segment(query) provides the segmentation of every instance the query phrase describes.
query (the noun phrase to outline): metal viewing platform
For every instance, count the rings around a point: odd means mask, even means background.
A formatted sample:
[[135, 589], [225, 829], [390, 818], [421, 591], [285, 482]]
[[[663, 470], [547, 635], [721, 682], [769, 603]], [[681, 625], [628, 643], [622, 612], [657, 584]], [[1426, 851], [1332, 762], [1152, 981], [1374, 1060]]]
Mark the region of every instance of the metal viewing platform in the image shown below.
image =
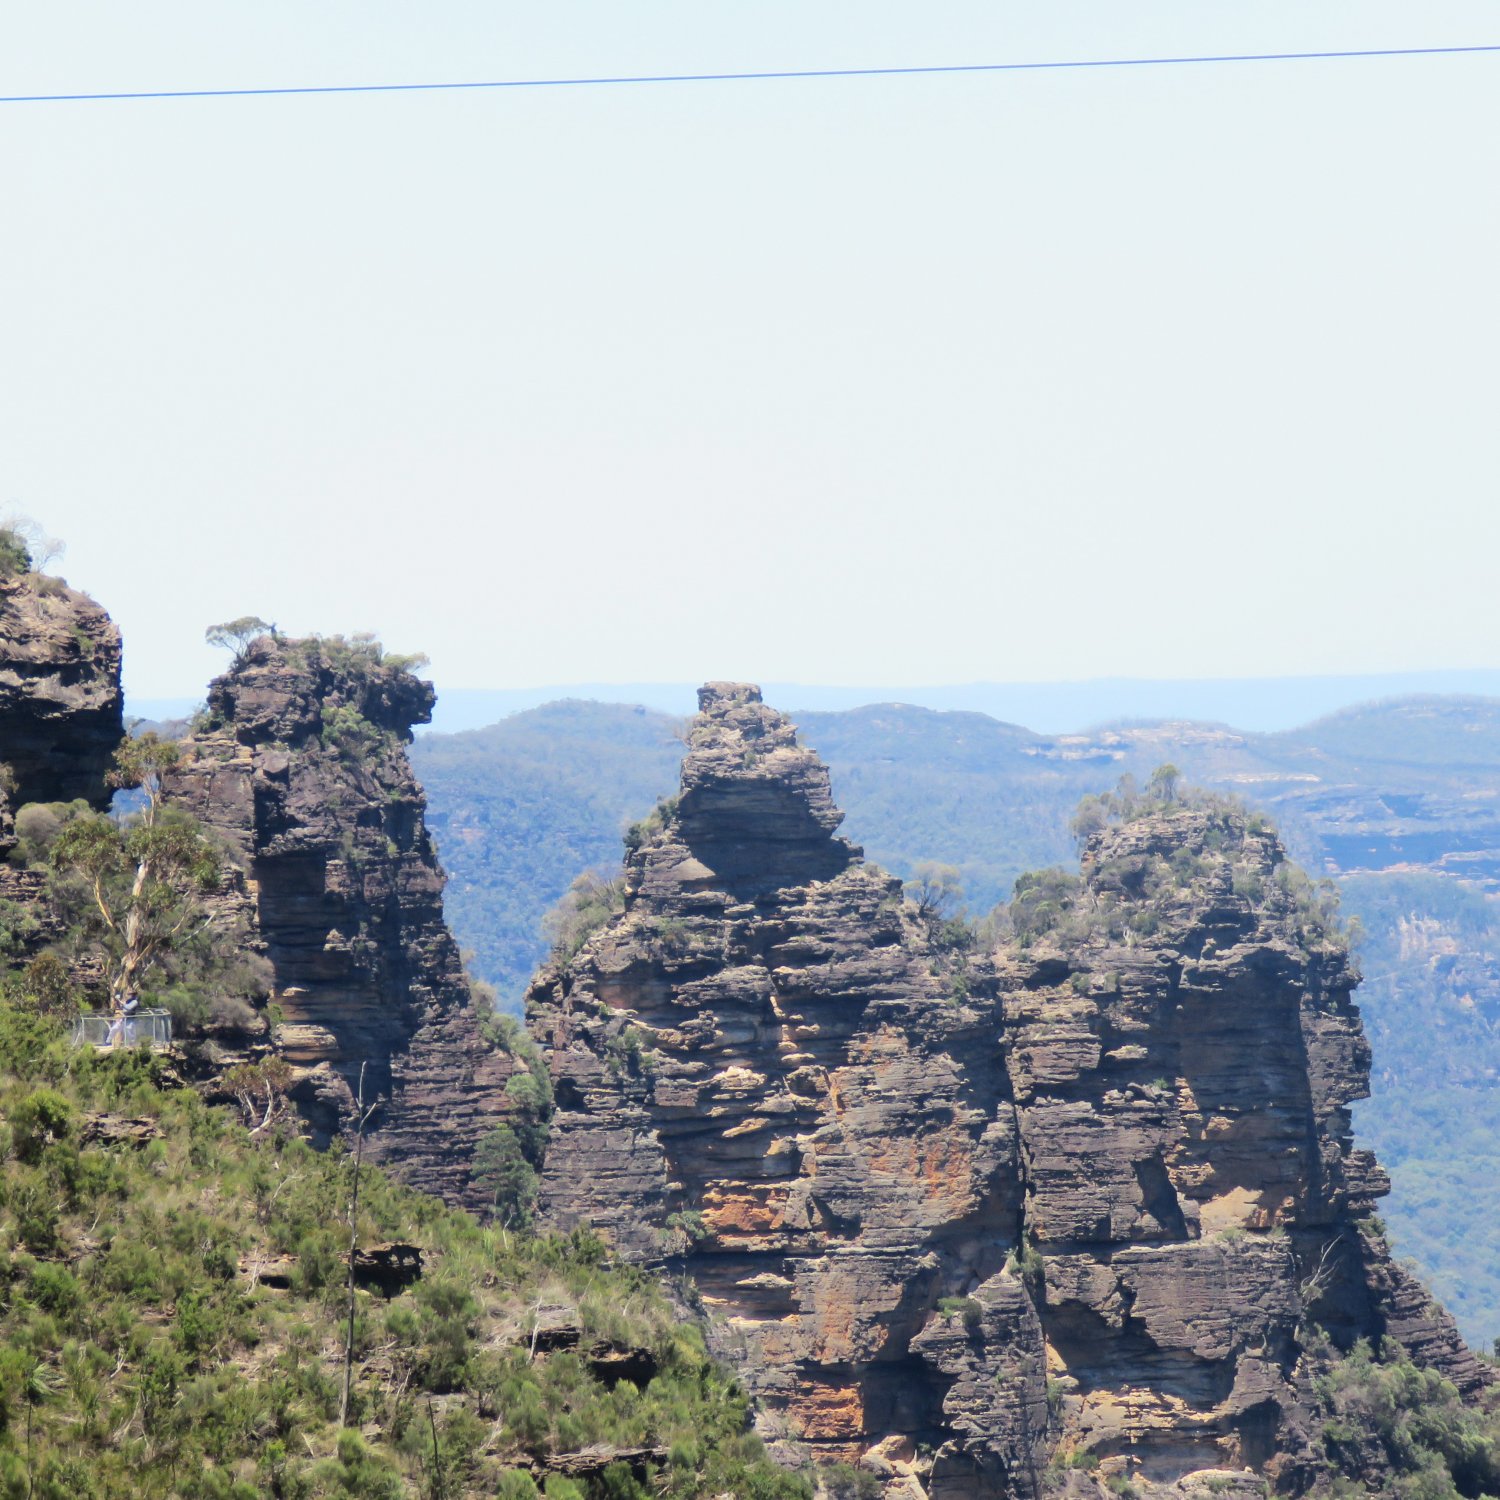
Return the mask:
[[162, 1008], [140, 1009], [127, 1016], [113, 1016], [106, 1014], [81, 1015], [74, 1023], [70, 1039], [74, 1047], [90, 1046], [106, 1050], [121, 1047], [164, 1049], [170, 1046], [172, 1039], [172, 1019], [169, 1011]]

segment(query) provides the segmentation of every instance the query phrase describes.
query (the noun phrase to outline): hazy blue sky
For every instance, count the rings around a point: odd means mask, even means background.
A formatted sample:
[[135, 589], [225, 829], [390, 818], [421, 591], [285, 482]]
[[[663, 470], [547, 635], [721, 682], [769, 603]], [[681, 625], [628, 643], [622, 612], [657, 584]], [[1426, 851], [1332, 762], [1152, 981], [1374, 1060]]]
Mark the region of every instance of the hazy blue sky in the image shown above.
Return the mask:
[[[752, 677], [852, 683], [1355, 672], [1500, 665], [1496, 413], [1500, 406], [1500, 55], [1158, 69], [471, 93], [0, 106], [0, 504], [33, 514], [70, 543], [63, 571], [110, 607], [127, 633], [127, 684], [139, 695], [195, 694], [219, 662], [200, 643], [206, 623], [254, 610], [295, 631], [374, 628], [396, 649], [429, 651], [440, 686]], [[0, 92], [332, 83], [1500, 42], [1493, 3], [827, 3], [403, 3], [261, 0], [252, 5], [55, 0], [9, 9], [0, 38]]]

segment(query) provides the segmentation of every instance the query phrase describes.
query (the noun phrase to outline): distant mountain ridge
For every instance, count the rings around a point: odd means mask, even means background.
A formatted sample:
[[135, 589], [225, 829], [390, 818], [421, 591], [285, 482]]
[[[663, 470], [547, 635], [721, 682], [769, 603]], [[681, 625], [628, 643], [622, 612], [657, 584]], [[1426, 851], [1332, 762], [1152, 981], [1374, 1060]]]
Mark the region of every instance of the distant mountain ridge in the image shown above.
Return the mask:
[[[1500, 670], [1474, 669], [1368, 674], [1208, 679], [1105, 678], [1058, 682], [979, 682], [970, 684], [847, 686], [765, 681], [762, 689], [795, 716], [808, 712], [833, 712], [881, 703], [898, 703], [946, 712], [976, 712], [1057, 735], [1124, 720], [1190, 719], [1231, 724], [1260, 733], [1286, 732], [1354, 704], [1416, 694], [1500, 696]], [[455, 733], [486, 727], [509, 715], [566, 699], [637, 704], [665, 714], [684, 717], [694, 712], [696, 683], [575, 683], [526, 688], [447, 687], [440, 682], [432, 732]], [[130, 696], [127, 713], [153, 721], [185, 717], [197, 698]]]
[[[1086, 733], [1046, 735], [978, 713], [889, 704], [795, 715], [804, 736], [828, 761], [854, 837], [898, 874], [927, 858], [959, 866], [972, 908], [983, 911], [1006, 897], [1017, 874], [1072, 857], [1068, 819], [1081, 796], [1108, 789], [1122, 773], [1142, 777], [1169, 759], [1192, 781], [1236, 793], [1274, 815], [1301, 860], [1329, 877], [1396, 869], [1460, 876], [1489, 890], [1500, 878], [1500, 697], [1422, 695], [1351, 707], [1289, 732], [1265, 734], [1186, 719], [1108, 725]], [[513, 842], [524, 874], [514, 920], [460, 921], [490, 978], [517, 993], [542, 953], [535, 922], [582, 867], [615, 862], [619, 832], [671, 789], [680, 753], [677, 719], [640, 705], [567, 700], [515, 714], [485, 729], [420, 737], [413, 752], [418, 771], [434, 794], [434, 819], [455, 884], [449, 901], [472, 905], [473, 893], [495, 884], [473, 865], [497, 859], [494, 839]], [[539, 830], [549, 841], [539, 854], [532, 849]]]

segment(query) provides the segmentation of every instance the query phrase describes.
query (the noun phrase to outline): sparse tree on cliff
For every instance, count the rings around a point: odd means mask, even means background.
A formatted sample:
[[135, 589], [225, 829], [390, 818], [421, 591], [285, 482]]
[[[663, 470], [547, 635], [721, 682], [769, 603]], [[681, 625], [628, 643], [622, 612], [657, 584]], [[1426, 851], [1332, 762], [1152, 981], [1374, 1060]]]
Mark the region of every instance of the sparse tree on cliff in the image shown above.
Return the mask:
[[251, 1135], [256, 1135], [276, 1122], [286, 1108], [287, 1096], [293, 1081], [293, 1070], [281, 1057], [271, 1056], [254, 1063], [241, 1063], [230, 1069], [222, 1079], [223, 1087], [235, 1097], [240, 1104], [244, 1122]]
[[31, 568], [31, 556], [25, 540], [10, 523], [0, 524], [0, 578], [10, 578], [27, 573]]
[[117, 789], [139, 789], [147, 798], [142, 820], [147, 827], [156, 825], [162, 808], [164, 775], [178, 764], [181, 751], [176, 743], [162, 738], [153, 730], [126, 739], [115, 752], [115, 765], [106, 777], [107, 785]]
[[162, 805], [162, 774], [177, 761], [177, 746], [150, 734], [128, 741], [119, 749], [110, 784], [144, 791], [145, 809], [126, 823], [92, 812], [72, 819], [57, 836], [50, 855], [55, 872], [74, 883], [84, 909], [85, 924], [107, 972], [111, 1009], [118, 1012], [152, 972], [208, 925], [200, 897], [218, 883], [221, 865], [217, 850], [194, 819]]
[[0, 578], [12, 577], [30, 572], [40, 572], [63, 555], [66, 547], [61, 540], [47, 535], [38, 523], [26, 516], [12, 514], [0, 521]]
[[1176, 800], [1181, 777], [1179, 769], [1173, 763], [1164, 763], [1154, 770], [1148, 782], [1148, 793], [1155, 801], [1172, 802]]
[[230, 649], [233, 653], [233, 665], [237, 667], [243, 662], [250, 642], [262, 635], [276, 633], [275, 626], [255, 615], [248, 615], [207, 627], [204, 639], [208, 645]]
[[912, 878], [904, 884], [905, 894], [914, 907], [918, 918], [932, 924], [941, 923], [951, 918], [962, 901], [961, 873], [956, 866], [930, 861], [921, 861], [914, 866]]

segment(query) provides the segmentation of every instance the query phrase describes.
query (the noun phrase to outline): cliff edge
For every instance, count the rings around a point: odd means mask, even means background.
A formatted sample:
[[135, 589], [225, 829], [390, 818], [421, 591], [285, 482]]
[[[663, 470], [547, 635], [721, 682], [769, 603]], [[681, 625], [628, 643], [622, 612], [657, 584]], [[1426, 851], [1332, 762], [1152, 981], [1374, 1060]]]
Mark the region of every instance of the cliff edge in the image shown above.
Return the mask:
[[104, 609], [88, 596], [45, 574], [27, 570], [0, 579], [0, 761], [11, 771], [7, 799], [12, 809], [33, 802], [66, 802], [81, 798], [102, 809], [111, 797], [105, 778], [123, 734], [120, 633]]

